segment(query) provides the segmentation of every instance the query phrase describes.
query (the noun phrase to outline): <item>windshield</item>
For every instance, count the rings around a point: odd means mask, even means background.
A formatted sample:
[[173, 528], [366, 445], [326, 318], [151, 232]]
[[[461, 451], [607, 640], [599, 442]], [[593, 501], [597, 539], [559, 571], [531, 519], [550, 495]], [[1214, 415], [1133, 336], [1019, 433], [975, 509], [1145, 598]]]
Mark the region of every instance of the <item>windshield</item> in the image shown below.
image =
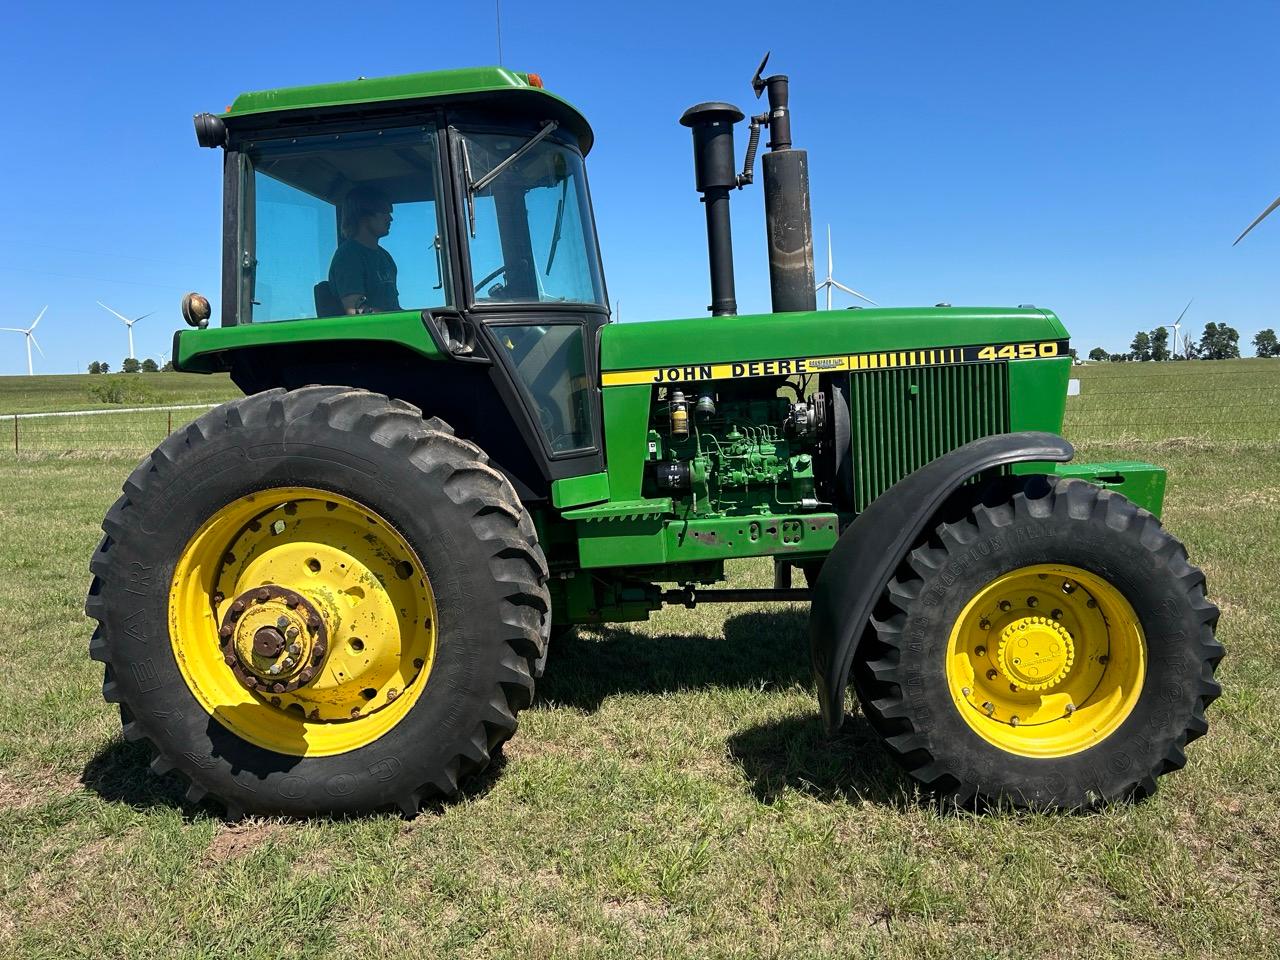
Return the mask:
[[239, 266], [242, 292], [240, 322], [269, 321], [438, 307], [450, 302], [437, 196], [439, 176], [436, 128], [418, 126], [265, 141], [246, 145]]
[[[577, 150], [548, 138], [538, 141], [471, 196], [467, 210], [471, 272], [477, 303], [544, 302], [605, 304], [597, 243], [591, 218], [582, 160]], [[530, 140], [533, 131], [511, 134], [461, 133], [463, 176], [477, 184]]]

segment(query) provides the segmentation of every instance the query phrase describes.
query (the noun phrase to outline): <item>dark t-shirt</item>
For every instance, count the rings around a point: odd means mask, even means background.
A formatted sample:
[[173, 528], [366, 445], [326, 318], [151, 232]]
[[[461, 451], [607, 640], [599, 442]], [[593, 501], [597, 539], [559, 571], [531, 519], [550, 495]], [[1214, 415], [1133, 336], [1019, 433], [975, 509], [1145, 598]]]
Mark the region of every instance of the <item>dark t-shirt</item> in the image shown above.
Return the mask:
[[339, 245], [332, 259], [329, 274], [329, 281], [332, 291], [339, 299], [354, 295], [362, 295], [366, 298], [363, 306], [378, 312], [401, 309], [398, 299], [396, 264], [390, 254], [380, 246], [371, 248], [349, 238]]

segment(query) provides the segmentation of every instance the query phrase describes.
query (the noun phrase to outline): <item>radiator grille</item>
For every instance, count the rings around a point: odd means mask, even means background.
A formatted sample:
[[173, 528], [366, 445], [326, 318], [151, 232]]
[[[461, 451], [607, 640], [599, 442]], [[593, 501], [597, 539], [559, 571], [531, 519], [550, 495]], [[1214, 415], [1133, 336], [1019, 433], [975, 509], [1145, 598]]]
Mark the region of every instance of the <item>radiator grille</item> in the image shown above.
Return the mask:
[[902, 477], [957, 446], [984, 436], [1009, 432], [1008, 364], [997, 362], [864, 371], [850, 375], [851, 425], [855, 508], [859, 512]]

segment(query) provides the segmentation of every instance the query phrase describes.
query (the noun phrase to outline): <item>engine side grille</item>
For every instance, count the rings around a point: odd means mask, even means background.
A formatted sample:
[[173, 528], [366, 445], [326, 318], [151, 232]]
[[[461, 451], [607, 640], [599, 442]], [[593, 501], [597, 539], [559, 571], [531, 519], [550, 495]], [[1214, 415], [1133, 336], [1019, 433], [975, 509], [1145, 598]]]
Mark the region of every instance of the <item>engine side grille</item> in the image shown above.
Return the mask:
[[855, 507], [859, 512], [901, 478], [935, 458], [973, 439], [1009, 431], [1008, 368], [1003, 362], [862, 371], [851, 374], [851, 430]]

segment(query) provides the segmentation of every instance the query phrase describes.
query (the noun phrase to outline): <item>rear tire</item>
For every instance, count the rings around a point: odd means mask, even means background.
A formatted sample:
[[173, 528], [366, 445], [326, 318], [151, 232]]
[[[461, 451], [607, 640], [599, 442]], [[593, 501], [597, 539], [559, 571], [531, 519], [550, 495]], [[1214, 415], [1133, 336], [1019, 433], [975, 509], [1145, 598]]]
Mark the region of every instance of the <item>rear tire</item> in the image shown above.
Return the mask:
[[[516, 714], [532, 701], [534, 664], [544, 656], [549, 605], [546, 563], [530, 518], [505, 478], [490, 466], [481, 450], [407, 404], [365, 391], [319, 385], [293, 391], [271, 390], [222, 405], [169, 438], [133, 472], [102, 524], [105, 534], [89, 566], [94, 575], [85, 611], [99, 622], [89, 652], [105, 664], [104, 698], [120, 706], [124, 736], [151, 744], [156, 772], [180, 771], [191, 783], [187, 799], [218, 798], [233, 816], [247, 812], [290, 815], [353, 814], [393, 806], [411, 816], [425, 799], [452, 796], [467, 777], [487, 767], [494, 752], [516, 730]], [[366, 588], [397, 598], [396, 578], [421, 587], [424, 606], [416, 613], [382, 604], [382, 617], [357, 621], [364, 590], [348, 588], [354, 613], [314, 600], [315, 610], [336, 610], [328, 641], [348, 654], [384, 644], [392, 691], [374, 701], [375, 689], [357, 691], [372, 700], [362, 715], [356, 698], [351, 720], [322, 717], [284, 709], [274, 689], [238, 690], [238, 703], [217, 703], [227, 688], [218, 646], [230, 596], [201, 598], [198, 591], [246, 559], [220, 558], [217, 519], [231, 506], [249, 503], [269, 512], [238, 527], [232, 513], [230, 544], [246, 542], [256, 558], [270, 557], [262, 525], [309, 524], [297, 539], [316, 539], [326, 563], [336, 568], [343, 556], [367, 560]], [[333, 672], [331, 700], [343, 709], [351, 698], [323, 649], [316, 655], [316, 680], [302, 682], [298, 696]], [[216, 563], [191, 562], [193, 544], [211, 536]], [[347, 519], [355, 535], [324, 543], [336, 520]], [[381, 625], [380, 636], [347, 637], [355, 623]], [[428, 641], [431, 652], [408, 663], [395, 660]], [[280, 588], [307, 594], [304, 571]], [[409, 560], [383, 555], [401, 546]], [[395, 670], [403, 670], [409, 681], [397, 688]]]
[[865, 714], [896, 761], [917, 781], [946, 800], [967, 805], [1001, 803], [1033, 808], [1082, 809], [1153, 793], [1158, 776], [1185, 765], [1184, 746], [1207, 731], [1205, 709], [1221, 693], [1213, 674], [1224, 652], [1213, 636], [1219, 609], [1205, 598], [1205, 577], [1156, 517], [1121, 496], [1083, 481], [1030, 477], [1007, 502], [977, 504], [959, 522], [942, 524], [912, 550], [886, 588], [854, 663], [854, 684]]

